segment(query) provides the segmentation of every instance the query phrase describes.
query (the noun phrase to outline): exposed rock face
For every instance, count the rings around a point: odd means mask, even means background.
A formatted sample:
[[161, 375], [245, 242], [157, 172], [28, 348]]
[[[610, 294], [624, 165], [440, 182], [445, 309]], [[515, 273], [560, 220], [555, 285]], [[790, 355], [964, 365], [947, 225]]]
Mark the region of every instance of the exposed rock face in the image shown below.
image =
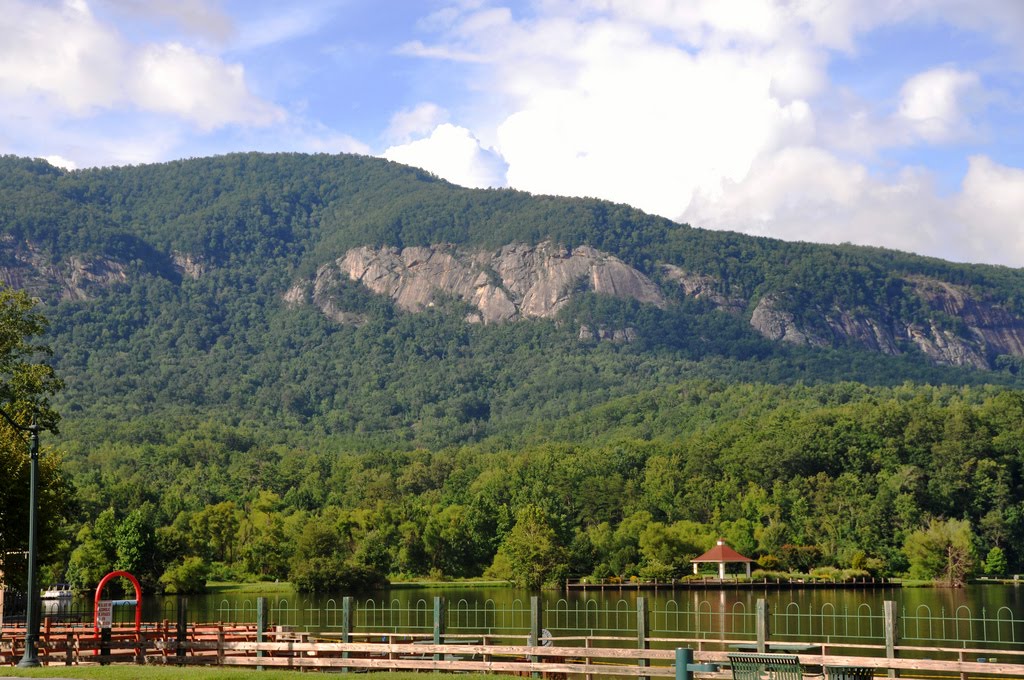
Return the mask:
[[908, 328], [909, 337], [926, 354], [937, 362], [955, 365], [966, 365], [984, 368], [989, 366], [991, 357], [1003, 354], [1019, 356], [1024, 355], [1024, 319], [1015, 316], [1002, 307], [972, 297], [967, 289], [937, 280], [921, 277], [907, 279], [913, 287], [916, 295], [932, 310], [961, 320], [969, 333], [966, 337], [946, 329], [940, 329], [933, 321], [926, 330], [917, 325]]
[[855, 344], [888, 355], [895, 355], [900, 354], [900, 350], [894, 337], [892, 329], [876, 319], [857, 314], [855, 315], [837, 308], [832, 314], [826, 315], [825, 320], [837, 341], [851, 341]]
[[737, 314], [742, 314], [747, 305], [747, 300], [739, 294], [726, 295], [721, 292], [719, 283], [714, 277], [688, 272], [677, 266], [665, 263], [661, 268], [667, 279], [680, 285], [687, 296], [709, 301], [722, 310]]
[[[838, 307], [819, 311], [820, 323], [813, 329], [802, 327], [793, 314], [783, 309], [776, 295], [769, 293], [759, 299], [750, 317], [751, 326], [763, 336], [772, 340], [811, 346], [855, 345], [888, 355], [900, 355], [914, 346], [937, 364], [989, 369], [994, 358], [1000, 355], [1024, 356], [1024, 321], [998, 305], [973, 296], [966, 288], [926, 277], [909, 277], [906, 281], [912, 291], [935, 315], [923, 323], [919, 320], [895, 318], [887, 309], [876, 309], [855, 313]], [[740, 295], [726, 296], [721, 293], [722, 285], [712, 277], [690, 273], [671, 265], [663, 265], [666, 278], [679, 284], [687, 295], [708, 300], [724, 311], [740, 313], [748, 303]], [[967, 333], [957, 332], [949, 328], [948, 318], [959, 319]]]
[[[490, 324], [528, 318], [552, 318], [580, 291], [591, 291], [664, 307], [667, 300], [655, 283], [616, 257], [585, 246], [570, 249], [546, 242], [534, 246], [511, 244], [494, 251], [466, 249], [450, 245], [404, 248], [354, 248], [336, 261], [320, 266], [313, 280], [295, 283], [282, 297], [288, 305], [312, 304], [337, 323], [353, 325], [365, 324], [366, 316], [342, 308], [336, 291], [343, 282], [356, 281], [376, 293], [390, 297], [401, 309], [418, 312], [446, 296], [462, 300], [473, 306], [467, 321]], [[910, 319], [889, 308], [877, 308], [800, 310], [799, 316], [786, 309], [786, 290], [772, 291], [750, 300], [711, 277], [666, 264], [660, 266], [666, 285], [678, 285], [686, 295], [711, 302], [718, 309], [736, 315], [750, 314], [750, 324], [760, 335], [775, 341], [818, 347], [857, 346], [891, 356], [918, 350], [938, 364], [990, 369], [1000, 355], [1024, 357], [1024, 318], [966, 288], [925, 276], [906, 277], [904, 290], [921, 301]], [[128, 281], [128, 267], [115, 259], [78, 254], [54, 261], [33, 244], [0, 235], [0, 282], [50, 302], [89, 300], [108, 287]], [[580, 341], [634, 342], [638, 331], [629, 327], [612, 328], [590, 323], [579, 326]], [[172, 253], [169, 260], [180, 275], [198, 279], [209, 269], [203, 259], [184, 253]]]
[[639, 337], [635, 328], [611, 329], [582, 325], [577, 336], [580, 341], [609, 341], [617, 343], [628, 343], [636, 341]]
[[[497, 251], [464, 250], [451, 246], [397, 248], [387, 247], [378, 249], [363, 247], [351, 250], [334, 264], [321, 267], [313, 283], [312, 302], [327, 313], [331, 303], [328, 292], [339, 275], [358, 281], [374, 292], [390, 297], [401, 308], [408, 311], [418, 311], [430, 306], [439, 294], [451, 295], [472, 304], [480, 312], [469, 317], [489, 324], [525, 318], [551, 318], [568, 302], [575, 291], [586, 290], [663, 306], [665, 301], [658, 287], [644, 275], [616, 258], [589, 247], [581, 247], [571, 250], [547, 243], [534, 246], [515, 244], [506, 246]], [[300, 300], [302, 295], [291, 290], [287, 299]]]
[[3, 262], [0, 266], [0, 281], [13, 288], [23, 290], [32, 296], [51, 301], [86, 300], [93, 296], [98, 289], [127, 281], [127, 271], [123, 264], [107, 258], [75, 255], [56, 263], [51, 262], [29, 245], [17, 245], [8, 237], [0, 244], [5, 248]]
[[907, 326], [907, 338], [933, 361], [938, 364], [958, 366], [971, 366], [981, 369], [989, 369], [989, 363], [985, 356], [984, 346], [970, 341], [960, 337], [950, 331], [941, 329], [932, 322], [926, 327], [916, 323]]
[[[338, 307], [332, 292], [343, 279], [358, 281], [375, 293], [388, 296], [402, 309], [416, 312], [432, 305], [440, 294], [470, 302], [475, 309], [466, 320], [491, 324], [526, 318], [551, 318], [579, 291], [588, 290], [665, 307], [665, 297], [654, 282], [617, 258], [590, 247], [565, 248], [546, 242], [533, 246], [512, 243], [496, 251], [462, 249], [454, 246], [354, 248], [335, 262], [320, 267], [313, 282], [297, 283], [283, 297], [288, 304], [313, 304], [338, 323], [361, 324], [366, 319]], [[814, 347], [857, 346], [888, 355], [899, 355], [916, 347], [936, 363], [987, 369], [997, 355], [1024, 356], [1024, 320], [995, 305], [972, 296], [967, 289], [933, 279], [917, 277], [906, 280], [909, 288], [936, 316], [926, 320], [898, 318], [887, 309], [862, 309], [855, 312], [838, 306], [816, 312], [818, 318], [809, 327], [781, 304], [785, 291], [761, 295], [750, 314], [750, 324], [758, 333], [771, 340]], [[660, 266], [666, 280], [680, 286], [686, 295], [708, 301], [722, 311], [743, 315], [752, 302], [737, 291], [730, 292], [715, 278], [668, 264]], [[636, 329], [581, 325], [578, 334], [580, 341], [601, 340], [629, 343], [637, 339]], [[949, 317], [961, 320], [967, 333], [949, 329]]]
[[172, 261], [175, 268], [178, 272], [193, 279], [199, 279], [206, 271], [206, 263], [201, 259], [186, 253], [180, 253], [176, 252], [172, 254]]
[[806, 332], [798, 327], [794, 315], [790, 313], [777, 308], [777, 298], [769, 295], [762, 298], [753, 311], [750, 322], [754, 329], [768, 339], [796, 344], [823, 347], [831, 344], [824, 339]]

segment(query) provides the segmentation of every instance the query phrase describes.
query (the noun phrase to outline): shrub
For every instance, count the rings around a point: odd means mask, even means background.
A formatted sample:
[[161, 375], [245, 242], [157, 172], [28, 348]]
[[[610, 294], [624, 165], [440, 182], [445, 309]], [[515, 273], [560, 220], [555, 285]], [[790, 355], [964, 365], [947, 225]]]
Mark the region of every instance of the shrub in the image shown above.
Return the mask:
[[205, 591], [209, 568], [202, 558], [193, 556], [184, 558], [183, 562], [172, 564], [158, 580], [166, 593], [187, 594], [201, 593]]
[[768, 580], [790, 581], [790, 577], [788, 573], [777, 571], [758, 569], [752, 572], [751, 577], [751, 581]]
[[867, 571], [863, 569], [852, 569], [845, 569], [839, 572], [839, 580], [846, 582], [861, 579], [870, 578], [871, 574]]
[[840, 571], [834, 567], [827, 566], [825, 567], [820, 567], [810, 570], [810, 576], [817, 579], [838, 580], [840, 579]]

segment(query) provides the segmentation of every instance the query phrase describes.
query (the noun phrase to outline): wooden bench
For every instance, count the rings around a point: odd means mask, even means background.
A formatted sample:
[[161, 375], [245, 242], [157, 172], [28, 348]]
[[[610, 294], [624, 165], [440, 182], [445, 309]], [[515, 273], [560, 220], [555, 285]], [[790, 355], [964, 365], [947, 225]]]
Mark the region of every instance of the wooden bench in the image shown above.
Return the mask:
[[727, 655], [734, 680], [802, 680], [803, 669], [798, 656], [783, 654], [731, 653]]
[[870, 680], [873, 678], [875, 669], [870, 667], [850, 666], [825, 666], [824, 670], [827, 680]]

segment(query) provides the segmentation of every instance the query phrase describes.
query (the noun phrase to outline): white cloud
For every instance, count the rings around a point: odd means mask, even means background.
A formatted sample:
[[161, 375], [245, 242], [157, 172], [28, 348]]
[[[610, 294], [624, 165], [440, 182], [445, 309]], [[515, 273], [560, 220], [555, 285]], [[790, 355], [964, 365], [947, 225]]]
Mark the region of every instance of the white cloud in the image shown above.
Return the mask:
[[916, 75], [906, 81], [900, 92], [899, 115], [911, 128], [914, 133], [929, 142], [940, 143], [970, 135], [971, 129], [967, 113], [980, 106], [983, 95], [979, 77], [975, 73], [962, 71], [948, 67], [940, 67]]
[[404, 145], [390, 147], [382, 154], [386, 159], [426, 169], [445, 179], [462, 186], [480, 188], [505, 186], [504, 164], [500, 157], [492, 151], [481, 147], [480, 143], [467, 129], [446, 123], [435, 128], [430, 136]]
[[108, 6], [126, 15], [148, 23], [161, 22], [168, 20], [191, 33], [210, 37], [220, 41], [226, 40], [233, 30], [233, 23], [227, 14], [222, 11], [215, 0], [97, 0], [99, 4]]
[[[983, 83], [984, 73], [955, 65], [939, 65], [907, 77], [900, 89], [865, 99], [830, 82], [830, 62], [840, 50], [848, 62], [856, 64], [859, 36], [878, 27], [928, 23], [994, 32], [999, 24], [1003, 41], [1024, 36], [1024, 13], [994, 0], [979, 0], [975, 13], [950, 0], [698, 0], [685, 2], [614, 0], [544, 0], [533, 6], [534, 14], [459, 7], [434, 14], [429, 27], [441, 37], [408, 53], [472, 64], [468, 85], [476, 94], [478, 119], [493, 121], [493, 129], [472, 130], [475, 137], [491, 140], [508, 165], [508, 185], [533, 192], [606, 198], [700, 226], [737, 230], [798, 240], [876, 244], [961, 260], [975, 257], [1001, 262], [997, 247], [984, 256], [968, 235], [975, 222], [949, 218], [956, 205], [978, 203], [977, 176], [1004, 175], [973, 161], [960, 196], [943, 196], [931, 171], [911, 165], [883, 164], [878, 155], [889, 149], [977, 140], [985, 131], [977, 116], [993, 98]], [[1004, 183], [1016, 192], [1016, 176]]]
[[418, 40], [415, 40], [404, 43], [397, 48], [396, 52], [403, 55], [447, 60], [461, 62], [482, 62], [485, 60], [474, 52], [462, 51], [436, 46], [429, 46]]
[[426, 135], [439, 125], [448, 121], [449, 116], [446, 110], [431, 102], [423, 102], [410, 109], [403, 110], [393, 114], [388, 128], [385, 134], [386, 138], [395, 143], [406, 143], [416, 137], [421, 137]]
[[110, 107], [122, 98], [119, 83], [123, 75], [125, 52], [116, 33], [96, 21], [84, 2], [66, 2], [60, 8], [40, 7], [16, 1], [5, 3], [0, 9], [0, 90], [5, 99], [42, 98], [42, 102], [58, 107], [76, 115], [85, 114], [98, 107]]
[[[267, 152], [350, 153], [366, 155], [371, 154], [371, 147], [349, 135], [341, 133], [315, 121], [292, 117], [285, 124], [248, 132], [244, 139], [245, 148]], [[238, 141], [229, 141], [225, 152], [237, 150]]]
[[724, 185], [720, 193], [711, 197], [699, 192], [684, 218], [696, 225], [793, 240], [881, 245], [897, 249], [935, 253], [935, 247], [947, 249], [942, 255], [955, 259], [963, 244], [955, 237], [936, 244], [939, 225], [948, 225], [948, 205], [936, 196], [930, 175], [922, 170], [907, 169], [884, 182], [871, 175], [864, 165], [842, 161], [827, 151], [816, 147], [789, 147], [759, 158], [741, 181]]
[[131, 93], [135, 103], [145, 110], [170, 113], [192, 121], [203, 129], [208, 130], [229, 124], [264, 125], [283, 120], [283, 111], [257, 98], [248, 91], [242, 66], [225, 64], [216, 58], [200, 54], [182, 45], [173, 43], [165, 45], [151, 46], [141, 55]]
[[72, 170], [76, 169], [77, 165], [74, 161], [69, 160], [59, 155], [48, 155], [43, 158], [50, 164], [56, 167], [60, 167], [68, 170]]
[[[544, 71], [531, 83], [524, 67], [512, 87], [523, 93], [521, 107], [498, 127], [498, 148], [509, 164], [509, 184], [529, 191], [609, 198], [675, 219], [686, 209], [692, 193], [700, 187], [712, 192], [721, 182], [741, 180], [758, 154], [784, 144], [807, 139], [814, 131], [814, 119], [806, 102], [800, 99], [780, 100], [775, 93], [778, 62], [761, 53], [710, 50], [696, 55], [653, 42], [648, 34], [604, 25], [579, 33], [578, 44], [567, 46], [581, 59], [571, 76], [553, 79]], [[802, 79], [811, 82], [816, 78], [809, 73]]]
[[906, 167], [896, 177], [881, 179], [872, 175], [863, 164], [844, 162], [821, 148], [788, 148], [758, 159], [743, 181], [726, 185], [718, 196], [697, 195], [685, 216], [688, 221], [702, 226], [793, 240], [882, 246], [901, 250], [928, 254], [960, 262], [982, 262], [1020, 266], [1024, 261], [1024, 169], [1003, 166], [984, 156], [972, 157], [959, 192], [948, 198], [937, 195], [930, 172]]
[[1018, 266], [1024, 264], [1024, 179], [1024, 169], [1001, 165], [984, 156], [975, 156], [970, 158], [968, 170], [963, 181], [962, 190], [955, 202], [955, 215], [969, 228], [970, 240], [965, 254], [969, 259]]
[[276, 3], [270, 3], [271, 11], [241, 23], [232, 47], [238, 50], [251, 50], [293, 40], [319, 30], [328, 18], [329, 5]]
[[167, 113], [191, 121], [205, 131], [228, 124], [262, 125], [281, 119], [281, 110], [253, 95], [247, 88], [243, 68], [177, 43], [150, 44], [137, 47], [129, 43], [122, 34], [97, 20], [84, 0], [67, 0], [59, 7], [31, 4], [15, 0], [6, 0], [0, 18], [0, 93], [9, 100], [5, 104], [13, 110], [41, 104], [52, 118], [63, 114], [80, 117], [127, 106], [150, 112]]

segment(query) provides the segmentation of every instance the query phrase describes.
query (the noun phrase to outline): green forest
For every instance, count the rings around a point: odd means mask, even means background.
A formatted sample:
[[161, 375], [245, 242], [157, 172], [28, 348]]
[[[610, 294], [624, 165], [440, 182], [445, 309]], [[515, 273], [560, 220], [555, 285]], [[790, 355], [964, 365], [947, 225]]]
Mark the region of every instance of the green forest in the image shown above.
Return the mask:
[[[689, 571], [689, 561], [722, 537], [768, 572], [843, 570], [850, 574], [952, 578], [933, 557], [952, 546], [966, 555], [964, 574], [1006, 575], [1024, 568], [1024, 400], [1017, 356], [992, 357], [994, 371], [936, 366], [909, 345], [896, 357], [838, 344], [820, 349], [779, 344], [754, 333], [746, 319], [677, 292], [664, 309], [582, 291], [555, 318], [485, 326], [466, 322], [467, 304], [448, 299], [421, 313], [408, 313], [352, 282], [337, 291], [346, 308], [366, 317], [361, 325], [336, 324], [311, 306], [290, 307], [281, 298], [287, 289], [355, 246], [455, 244], [495, 247], [514, 242], [589, 245], [614, 254], [656, 280], [663, 262], [716, 278], [725, 293], [776, 294], [798, 319], [837, 305], [911, 318], [926, 311], [906, 289], [906, 276], [937, 276], [1017, 313], [1024, 313], [1024, 272], [1000, 267], [956, 264], [883, 249], [793, 243], [693, 228], [602, 201], [534, 196], [512, 190], [462, 190], [423, 172], [370, 157], [237, 154], [149, 166], [63, 171], [37, 160], [0, 157], [0, 266], [52, 272], [73, 257], [117, 262], [125, 276], [80, 298], [61, 297], [59, 277], [11, 280], [41, 301], [35, 307], [9, 292], [14, 337], [29, 337], [35, 370], [52, 370], [53, 380], [31, 389], [4, 373], [12, 389], [2, 406], [26, 418], [28, 405], [44, 406], [45, 564], [47, 579], [87, 587], [115, 566], [140, 575], [149, 586], [189, 591], [208, 579], [288, 579], [304, 590], [358, 590], [390, 579], [488, 576], [534, 587], [568, 578], [680, 578]], [[1, 544], [16, 547], [24, 539], [24, 439], [4, 428]], [[636, 343], [581, 342], [580, 323], [636, 328]], [[177, 264], [183, 254], [203, 267], [202, 276], [186, 276]], [[4, 570], [14, 584], [22, 570], [11, 561]]]

